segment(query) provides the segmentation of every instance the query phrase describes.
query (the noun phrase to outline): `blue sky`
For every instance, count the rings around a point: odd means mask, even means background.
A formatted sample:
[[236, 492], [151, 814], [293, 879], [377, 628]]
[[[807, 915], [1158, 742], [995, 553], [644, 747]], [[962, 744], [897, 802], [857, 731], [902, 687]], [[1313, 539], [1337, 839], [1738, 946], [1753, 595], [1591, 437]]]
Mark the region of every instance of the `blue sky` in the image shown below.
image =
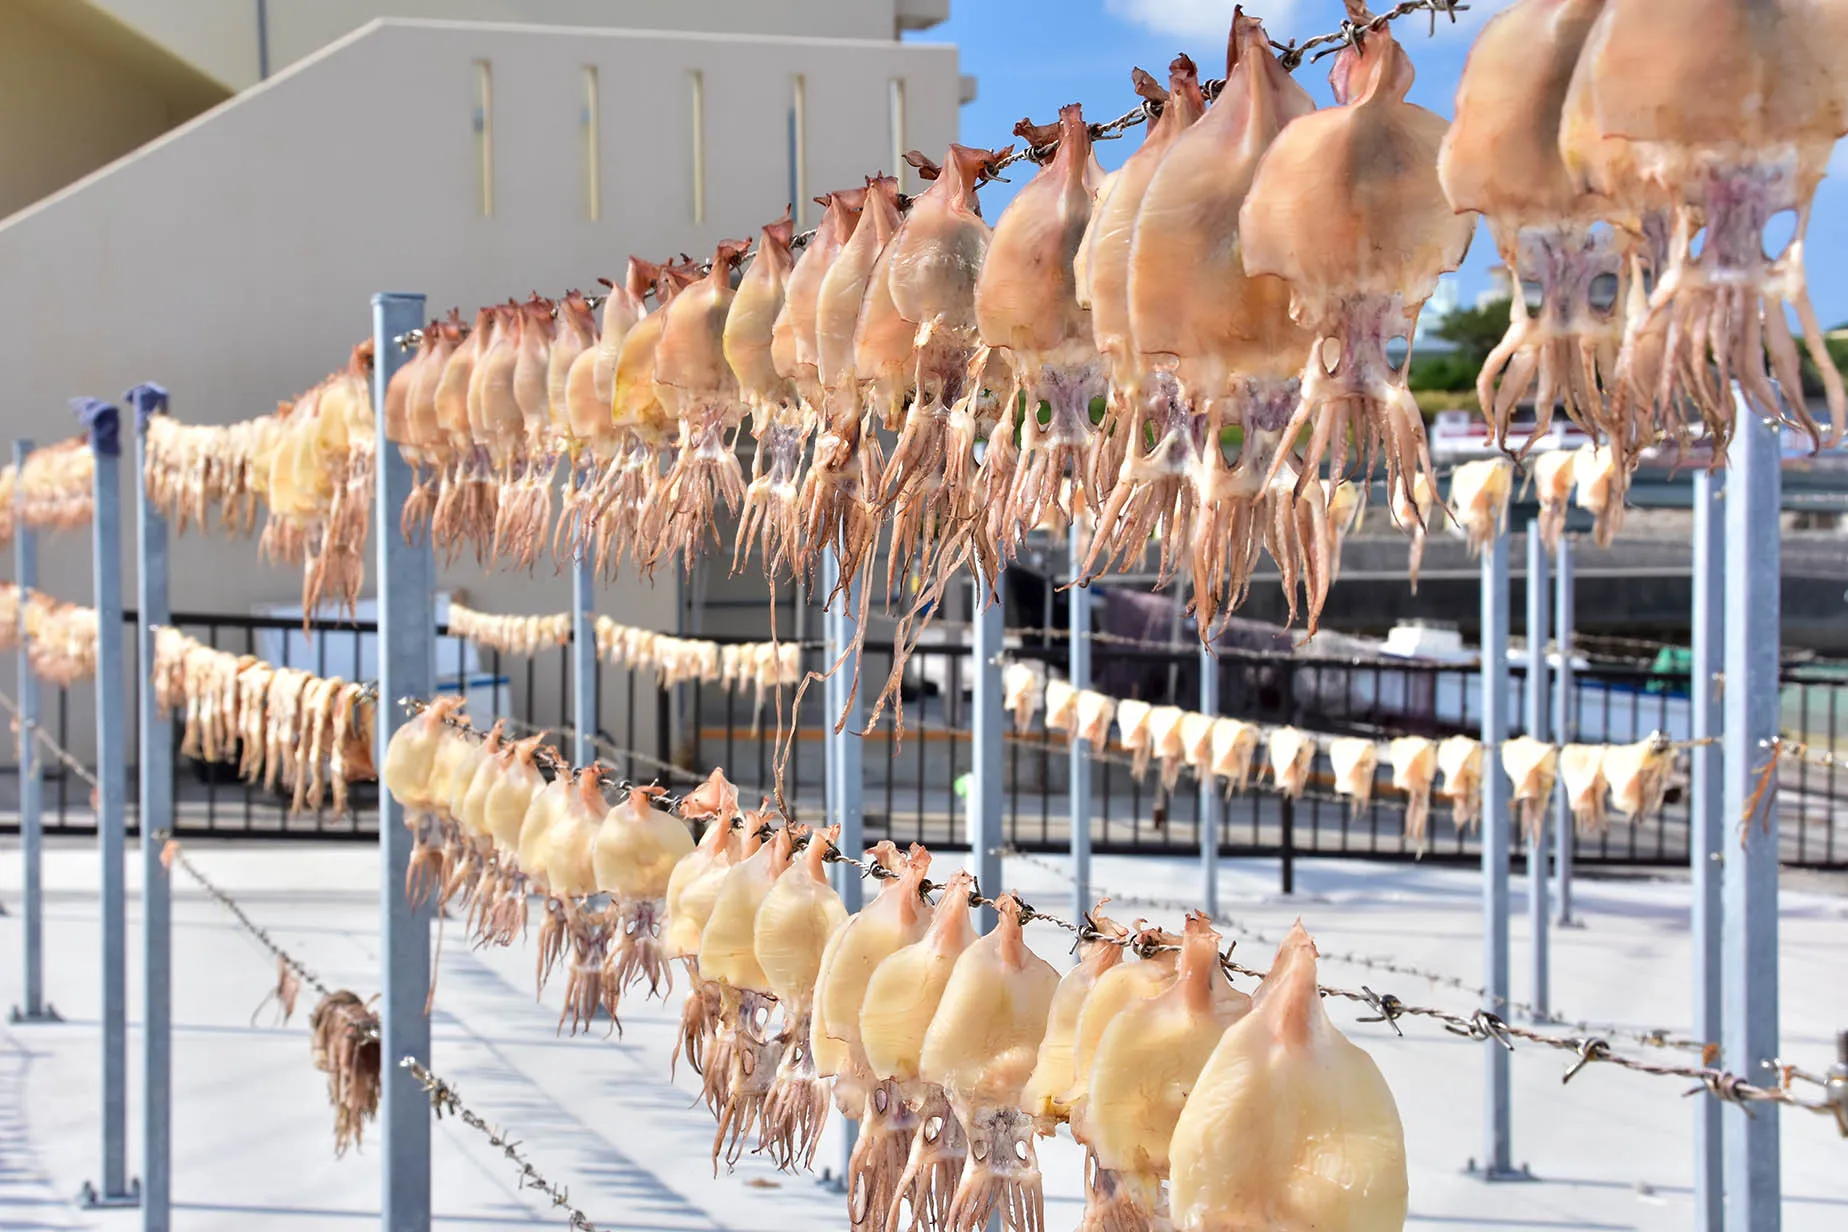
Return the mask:
[[[1135, 106], [1128, 70], [1139, 65], [1165, 81], [1167, 63], [1181, 50], [1195, 58], [1203, 77], [1223, 76], [1226, 33], [1236, 0], [952, 0], [950, 20], [916, 37], [958, 44], [963, 71], [978, 77], [979, 97], [961, 111], [961, 135], [965, 144], [1000, 145], [1010, 141], [1013, 124], [1024, 115], [1044, 124], [1055, 119], [1058, 106], [1077, 100], [1092, 121], [1114, 118]], [[1826, 327], [1848, 321], [1848, 226], [1848, 143], [1842, 143], [1817, 199], [1806, 246], [1810, 293]], [[1397, 24], [1418, 73], [1411, 100], [1447, 116], [1452, 115], [1456, 86], [1473, 33], [1509, 0], [1476, 0], [1453, 26], [1440, 19], [1436, 37], [1427, 37], [1428, 18], [1416, 15]], [[1247, 11], [1264, 18], [1273, 39], [1302, 38], [1336, 29], [1343, 11], [1339, 0], [1246, 0]], [[1472, 302], [1496, 259], [1486, 231], [1480, 228], [1461, 276], [1464, 302]], [[983, 189], [984, 213], [992, 220], [1032, 168], [1015, 167], [1012, 184], [995, 184]], [[1296, 75], [1323, 106], [1331, 105], [1325, 63], [1304, 65]], [[1139, 144], [1139, 129], [1121, 140], [1099, 145], [1099, 158], [1107, 168], [1119, 165]]]

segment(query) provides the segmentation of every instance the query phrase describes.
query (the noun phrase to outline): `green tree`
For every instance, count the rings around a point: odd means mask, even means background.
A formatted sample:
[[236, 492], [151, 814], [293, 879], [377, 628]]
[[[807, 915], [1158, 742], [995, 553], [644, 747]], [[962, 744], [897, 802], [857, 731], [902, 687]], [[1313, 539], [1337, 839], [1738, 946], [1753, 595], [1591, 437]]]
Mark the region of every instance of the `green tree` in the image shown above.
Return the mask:
[[1452, 344], [1456, 349], [1455, 355], [1473, 370], [1478, 369], [1507, 332], [1510, 319], [1511, 301], [1505, 297], [1492, 300], [1479, 307], [1457, 308], [1441, 318], [1431, 332], [1435, 337]]

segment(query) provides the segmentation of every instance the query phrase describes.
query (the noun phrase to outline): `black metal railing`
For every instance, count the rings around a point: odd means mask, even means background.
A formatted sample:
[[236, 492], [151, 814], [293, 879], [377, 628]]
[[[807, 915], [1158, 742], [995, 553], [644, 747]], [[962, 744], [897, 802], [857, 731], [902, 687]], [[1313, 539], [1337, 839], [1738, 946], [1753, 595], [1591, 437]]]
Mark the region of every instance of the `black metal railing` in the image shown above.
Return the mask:
[[[774, 792], [780, 759], [785, 802], [799, 821], [820, 816], [823, 736], [832, 722], [819, 679], [809, 682], [790, 726], [794, 688], [768, 694], [759, 709], [749, 684], [730, 689], [711, 683], [662, 688], [652, 671], [599, 665], [595, 706], [600, 759], [629, 777], [678, 782], [721, 765], [748, 803]], [[1325, 735], [1471, 734], [1480, 723], [1480, 679], [1472, 663], [1321, 659], [1222, 649], [1215, 660], [1222, 713]], [[969, 651], [948, 642], [918, 646], [908, 658], [901, 691], [903, 730], [886, 720], [865, 736], [864, 798], [867, 835], [955, 850], [967, 843], [962, 782], [971, 764]], [[1382, 765], [1374, 797], [1363, 809], [1336, 795], [1324, 748], [1302, 799], [1293, 803], [1260, 786], [1223, 802], [1220, 840], [1225, 856], [1479, 859], [1476, 833], [1458, 830], [1442, 800], [1433, 803], [1426, 853], [1418, 851], [1405, 835], [1403, 802]], [[353, 815], [290, 814], [288, 797], [238, 780], [233, 766], [205, 764], [176, 754], [175, 827], [183, 835], [356, 839], [376, 835], [376, 786], [356, 787]], [[467, 691], [477, 724], [502, 716], [525, 728], [569, 733], [573, 705], [569, 647], [517, 658], [475, 648], [438, 630], [438, 689]], [[1092, 848], [1101, 853], [1181, 853], [1199, 849], [1200, 793], [1190, 775], [1165, 792], [1156, 773], [1136, 776], [1120, 750], [1100, 750], [1089, 768]], [[365, 679], [376, 675], [376, 626], [281, 617], [178, 613], [173, 623], [209, 645], [326, 675]], [[1580, 741], [1604, 744], [1690, 734], [1686, 672], [1592, 665], [1575, 672]], [[1064, 737], [1035, 729], [1006, 737], [1004, 833], [1009, 844], [1028, 850], [1061, 850], [1069, 846], [1068, 759]], [[1787, 759], [1781, 768], [1780, 817], [1784, 860], [1805, 867], [1848, 868], [1848, 779], [1837, 766]], [[1094, 654], [1094, 686], [1113, 696], [1195, 707], [1201, 658], [1192, 650], [1104, 644]], [[1578, 856], [1586, 864], [1684, 864], [1689, 840], [1686, 793], [1677, 785], [1659, 813], [1579, 837]], [[1840, 750], [1848, 671], [1796, 666], [1783, 673], [1783, 731], [1815, 748]], [[84, 785], [52, 763], [45, 766], [47, 833], [89, 833], [95, 826]], [[45, 726], [62, 743], [90, 720], [89, 692], [45, 689]], [[893, 646], [868, 643], [859, 665], [863, 696], [876, 693], [891, 673]], [[1008, 652], [1063, 675], [1067, 657], [1062, 641], [1030, 640]], [[1509, 733], [1525, 732], [1527, 671], [1511, 668]], [[0, 810], [16, 809], [15, 747], [8, 741], [0, 763]], [[804, 668], [818, 674], [827, 667], [821, 648], [805, 647]], [[136, 747], [131, 713], [128, 748]]]

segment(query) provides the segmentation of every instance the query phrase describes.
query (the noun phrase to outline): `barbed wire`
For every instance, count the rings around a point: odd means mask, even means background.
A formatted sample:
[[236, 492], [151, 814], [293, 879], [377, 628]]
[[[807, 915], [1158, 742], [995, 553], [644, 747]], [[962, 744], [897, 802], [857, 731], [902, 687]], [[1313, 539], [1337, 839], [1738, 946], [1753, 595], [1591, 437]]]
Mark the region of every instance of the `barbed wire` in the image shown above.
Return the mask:
[[[1610, 1033], [1586, 1032], [1576, 1035], [1556, 1035], [1512, 1024], [1489, 1010], [1479, 1009], [1466, 1016], [1441, 1008], [1410, 1005], [1390, 992], [1377, 992], [1365, 984], [1358, 990], [1318, 984], [1320, 995], [1352, 1001], [1373, 1011], [1358, 1022], [1387, 1024], [1401, 1038], [1400, 1019], [1432, 1019], [1450, 1033], [1479, 1041], [1494, 1040], [1513, 1053], [1517, 1040], [1571, 1054], [1576, 1058], [1561, 1078], [1567, 1083], [1590, 1064], [1604, 1063], [1651, 1076], [1684, 1078], [1698, 1084], [1684, 1094], [1704, 1092], [1747, 1109], [1754, 1103], [1772, 1103], [1835, 1117], [1848, 1137], [1848, 1065], [1840, 1076], [1819, 1080], [1826, 1091], [1824, 1098], [1812, 1100], [1796, 1095], [1787, 1084], [1767, 1087], [1749, 1082], [1741, 1075], [1709, 1066], [1657, 1064], [1615, 1052], [1610, 1045]], [[1179, 945], [1150, 941], [1150, 930], [1118, 936], [1100, 931], [1088, 917], [1081, 925], [1033, 908], [1015, 896], [1021, 907], [1021, 923], [1044, 922], [1073, 934], [1079, 942], [1112, 944], [1143, 956], [1179, 949]], [[873, 880], [888, 881], [903, 876], [896, 871], [848, 856], [836, 847], [827, 855], [828, 862], [845, 863]], [[1228, 973], [1264, 980], [1269, 972], [1235, 962], [1229, 949], [1220, 955], [1220, 966]], [[1814, 1074], [1778, 1063], [1776, 1069], [1807, 1081], [1819, 1081]], [[994, 907], [997, 900], [981, 896], [978, 882], [970, 905]], [[941, 890], [943, 884], [922, 880], [919, 892]]]
[[163, 842], [162, 861], [169, 868], [176, 865], [234, 918], [252, 938], [298, 979], [322, 997], [332, 996], [332, 991], [314, 972], [277, 943], [267, 930], [255, 922], [235, 899], [211, 880], [190, 861], [179, 842], [165, 831], [155, 836]]
[[1779, 757], [1831, 769], [1848, 769], [1848, 756], [1817, 748], [1807, 743], [1780, 735], [1760, 741], [1759, 748], [1773, 750]]
[[[430, 1099], [433, 1116], [454, 1115], [483, 1134], [521, 1168], [521, 1187], [539, 1190], [551, 1198], [553, 1205], [569, 1212], [571, 1228], [595, 1231], [595, 1227], [582, 1212], [570, 1206], [566, 1190], [547, 1181], [518, 1150], [519, 1144], [502, 1131], [493, 1128], [464, 1104], [454, 1086], [408, 1055], [400, 1060], [399, 1066], [411, 1072]], [[324, 998], [333, 996], [328, 987], [299, 960], [280, 946], [263, 926], [257, 925], [233, 897], [215, 884], [190, 861], [177, 841], [164, 835], [163, 860], [170, 867], [177, 865], [233, 916], [248, 933], [294, 975]], [[370, 1024], [360, 1032], [362, 1039], [381, 1040], [381, 1029]]]
[[13, 724], [16, 729], [25, 731], [57, 760], [76, 775], [94, 790], [100, 791], [100, 782], [89, 769], [66, 750], [37, 723], [26, 718], [18, 704], [10, 695], [0, 689], [0, 707], [4, 707], [13, 717]]
[[[1618, 1038], [1644, 1046], [1673, 1049], [1704, 1054], [1707, 1046], [1700, 1041], [1675, 1034], [1666, 1029], [1643, 1029], [1571, 1019], [1555, 1011], [1543, 1011], [1531, 1003], [1491, 994], [1486, 987], [1472, 984], [1456, 975], [1359, 952], [1326, 950], [1318, 946], [1318, 957], [1348, 966], [1424, 980], [1433, 986], [1455, 990], [1479, 999], [1492, 999], [1504, 1012], [1517, 1014], [1582, 1033]], [[1097, 887], [1095, 895], [1115, 902], [1156, 910], [1183, 912], [1191, 908], [1184, 901], [1135, 894]], [[1283, 939], [1245, 921], [1221, 913], [1212, 917], [1214, 923], [1242, 934], [1245, 938], [1266, 945], [1279, 945]], [[1040, 869], [1069, 882], [1075, 882], [1068, 867], [1036, 855], [1009, 848], [1001, 852], [1007, 858]]]
[[520, 1150], [522, 1144], [503, 1130], [496, 1128], [464, 1103], [455, 1086], [409, 1055], [399, 1059], [398, 1066], [413, 1075], [427, 1095], [435, 1118], [453, 1116], [480, 1134], [519, 1169], [519, 1188], [538, 1191], [546, 1196], [553, 1207], [566, 1213], [569, 1227], [584, 1232], [596, 1232], [596, 1227], [582, 1211], [571, 1204], [567, 1189], [546, 1179]]
[[[695, 783], [704, 781], [704, 777], [643, 752], [617, 745], [599, 735], [591, 735], [592, 743], [615, 756], [631, 757], [662, 771]], [[554, 776], [576, 776], [579, 769], [550, 747], [542, 744], [535, 750], [534, 763]], [[500, 716], [507, 725], [531, 735], [559, 732], [561, 737], [575, 734], [575, 726], [565, 724], [554, 727], [542, 727], [517, 718]], [[608, 790], [624, 793], [643, 787], [657, 786], [634, 782], [610, 770], [601, 770], [599, 784]], [[486, 740], [487, 732], [446, 714], [442, 721], [445, 726], [479, 742]], [[399, 702], [411, 716], [420, 715], [430, 708], [431, 701], [405, 696]], [[660, 802], [671, 807], [679, 803], [681, 797], [669, 794], [658, 797]]]

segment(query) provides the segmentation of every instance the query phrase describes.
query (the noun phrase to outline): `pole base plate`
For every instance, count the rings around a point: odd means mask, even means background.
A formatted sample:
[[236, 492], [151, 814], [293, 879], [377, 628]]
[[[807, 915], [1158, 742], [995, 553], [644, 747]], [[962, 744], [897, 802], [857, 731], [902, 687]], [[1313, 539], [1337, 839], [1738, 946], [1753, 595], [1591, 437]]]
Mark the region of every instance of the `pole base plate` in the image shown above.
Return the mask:
[[1586, 928], [1586, 924], [1579, 918], [1572, 916], [1559, 916], [1554, 919], [1553, 926], [1560, 929], [1582, 930]]
[[48, 1003], [36, 1012], [22, 1009], [16, 1005], [10, 1008], [8, 1016], [8, 1024], [17, 1025], [35, 1023], [51, 1023], [64, 1021], [53, 1005]]
[[1464, 1174], [1487, 1183], [1515, 1183], [1536, 1182], [1540, 1179], [1535, 1176], [1528, 1165], [1524, 1163], [1517, 1168], [1487, 1168], [1479, 1167], [1477, 1160], [1471, 1156], [1464, 1170]]
[[79, 1204], [85, 1209], [118, 1209], [139, 1207], [141, 1200], [141, 1187], [138, 1177], [130, 1180], [128, 1192], [118, 1194], [100, 1194], [91, 1182], [85, 1181], [78, 1194]]

